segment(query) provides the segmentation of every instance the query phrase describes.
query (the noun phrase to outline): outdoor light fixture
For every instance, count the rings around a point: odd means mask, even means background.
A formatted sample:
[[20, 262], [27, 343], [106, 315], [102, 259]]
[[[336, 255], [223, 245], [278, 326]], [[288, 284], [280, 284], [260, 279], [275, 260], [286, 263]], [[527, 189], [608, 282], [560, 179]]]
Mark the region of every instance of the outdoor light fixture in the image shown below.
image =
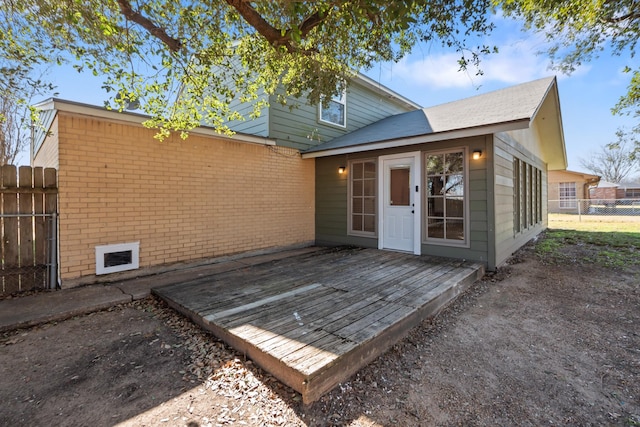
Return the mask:
[[344, 166], [340, 166], [338, 169], [338, 173], [341, 174], [342, 174], [346, 171], [346, 167]]
[[482, 152], [481, 150], [474, 150], [473, 153], [472, 158], [475, 160], [477, 160], [481, 158]]

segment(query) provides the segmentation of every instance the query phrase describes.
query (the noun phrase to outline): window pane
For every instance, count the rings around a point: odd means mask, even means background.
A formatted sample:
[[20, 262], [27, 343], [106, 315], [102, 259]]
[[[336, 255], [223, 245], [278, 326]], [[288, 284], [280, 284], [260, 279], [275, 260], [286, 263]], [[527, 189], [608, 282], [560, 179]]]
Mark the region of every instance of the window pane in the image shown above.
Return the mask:
[[375, 214], [375, 198], [371, 197], [368, 197], [363, 199], [364, 205], [364, 213], [369, 214]]
[[352, 187], [353, 191], [352, 192], [352, 196], [356, 197], [360, 197], [363, 196], [363, 183], [364, 181], [354, 179]]
[[352, 201], [352, 213], [362, 213], [363, 211], [363, 200], [360, 198], [354, 198]]
[[363, 225], [362, 220], [362, 216], [360, 215], [352, 215], [352, 229], [355, 231], [362, 231], [362, 227]]
[[363, 183], [363, 195], [366, 196], [375, 196], [375, 184], [376, 184], [375, 180], [364, 180]]
[[443, 194], [443, 187], [444, 177], [436, 176], [427, 178], [427, 196], [439, 196]]
[[390, 174], [390, 205], [397, 206], [410, 206], [410, 168], [398, 168], [396, 169], [391, 169]]
[[364, 163], [364, 178], [368, 178], [375, 179], [376, 177], [376, 164], [373, 162], [368, 162]]
[[446, 154], [446, 158], [445, 173], [459, 173], [463, 172], [464, 168], [463, 161], [464, 157], [462, 152], [458, 152], [456, 153], [450, 153]]
[[332, 100], [328, 102], [323, 102], [321, 116], [322, 120], [339, 125], [344, 126], [345, 107], [342, 103]]
[[428, 208], [428, 216], [444, 217], [444, 198], [440, 197], [430, 197], [427, 202]]
[[464, 203], [463, 198], [447, 198], [446, 203], [446, 215], [448, 219], [453, 217], [458, 218], [463, 218], [464, 214]]
[[446, 222], [446, 238], [456, 240], [464, 240], [464, 224], [463, 220], [454, 220], [448, 219]]
[[460, 196], [464, 195], [464, 177], [460, 174], [450, 175], [446, 177], [446, 186], [445, 191], [448, 196]]
[[442, 174], [444, 169], [444, 155], [428, 155], [426, 161], [426, 166], [427, 174], [429, 175]]
[[375, 216], [371, 215], [365, 215], [364, 218], [364, 224], [363, 231], [371, 232], [375, 232]]
[[444, 230], [444, 220], [436, 218], [429, 218], [428, 221], [428, 234], [427, 232], [429, 238], [438, 238], [442, 239], [445, 237]]
[[358, 180], [363, 178], [363, 172], [364, 164], [362, 163], [352, 163], [351, 168], [352, 176], [353, 180], [358, 179]]

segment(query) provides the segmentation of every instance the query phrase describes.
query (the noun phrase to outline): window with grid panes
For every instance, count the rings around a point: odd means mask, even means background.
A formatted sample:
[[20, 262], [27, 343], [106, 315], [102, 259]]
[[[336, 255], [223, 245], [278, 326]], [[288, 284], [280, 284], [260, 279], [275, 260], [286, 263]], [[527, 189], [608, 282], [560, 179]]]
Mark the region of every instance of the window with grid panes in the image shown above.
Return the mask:
[[520, 233], [529, 228], [542, 222], [542, 171], [536, 167], [514, 157], [513, 166], [514, 188], [513, 209], [513, 215], [514, 234]]
[[560, 208], [569, 209], [575, 209], [577, 206], [577, 201], [576, 182], [560, 182], [559, 185], [559, 200], [560, 198], [559, 206]]
[[425, 158], [426, 200], [427, 211], [426, 220], [426, 239], [433, 241], [464, 243], [466, 238], [465, 207], [466, 202], [465, 173], [465, 155], [463, 150], [457, 150], [443, 153], [426, 153]]
[[377, 223], [376, 210], [377, 172], [375, 160], [370, 159], [366, 160], [354, 160], [349, 163], [350, 189], [349, 222], [349, 233], [354, 235], [375, 236]]

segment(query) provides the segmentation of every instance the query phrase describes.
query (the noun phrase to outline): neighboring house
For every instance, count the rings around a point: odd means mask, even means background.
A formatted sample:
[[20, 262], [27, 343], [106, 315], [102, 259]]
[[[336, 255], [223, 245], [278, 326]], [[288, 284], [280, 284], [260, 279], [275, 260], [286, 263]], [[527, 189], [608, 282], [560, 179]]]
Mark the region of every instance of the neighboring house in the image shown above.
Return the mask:
[[559, 171], [549, 171], [548, 178], [548, 208], [550, 213], [578, 213], [578, 200], [590, 199], [590, 189], [598, 185], [600, 181], [600, 177], [595, 175], [584, 173], [565, 170]]
[[[176, 137], [161, 143], [153, 139], [154, 131], [142, 127], [143, 115], [116, 112], [56, 99], [39, 104], [47, 132], [41, 132], [34, 138], [33, 165], [58, 168], [60, 221], [59, 230], [60, 272], [63, 287], [101, 280], [102, 274], [137, 268], [150, 272], [182, 262], [191, 262], [223, 255], [311, 244], [332, 245], [347, 244], [483, 261], [490, 270], [504, 262], [508, 256], [546, 227], [547, 171], [567, 168], [556, 79], [547, 78], [440, 106], [422, 109], [411, 101], [361, 75], [350, 83], [346, 92], [319, 107], [304, 105], [292, 110], [273, 101], [258, 120], [229, 124], [239, 134], [225, 138], [206, 128], [195, 129], [185, 142]], [[142, 274], [134, 269], [108, 279]]]
[[619, 184], [601, 181], [597, 187], [592, 189], [590, 194], [592, 199], [607, 200], [615, 200], [636, 199], [640, 200], [640, 183], [636, 182], [624, 182]]
[[603, 200], [612, 201], [616, 200], [621, 193], [618, 189], [619, 184], [617, 184], [605, 181], [600, 181], [596, 187], [590, 189], [590, 199], [595, 200]]
[[640, 201], [640, 182], [623, 182], [619, 185], [617, 195], [618, 199], [632, 199]]

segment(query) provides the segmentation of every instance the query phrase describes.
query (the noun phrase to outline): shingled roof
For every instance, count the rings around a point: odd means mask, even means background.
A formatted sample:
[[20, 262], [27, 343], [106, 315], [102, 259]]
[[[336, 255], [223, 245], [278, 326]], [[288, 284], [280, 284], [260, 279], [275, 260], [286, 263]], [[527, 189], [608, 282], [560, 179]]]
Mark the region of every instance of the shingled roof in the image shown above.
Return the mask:
[[[320, 145], [310, 148], [304, 152], [304, 157], [314, 157], [337, 154], [341, 152], [355, 152], [392, 146], [400, 146], [456, 137], [470, 136], [510, 130], [521, 129], [529, 127], [550, 91], [555, 88], [556, 82], [555, 77], [549, 77], [460, 100], [396, 115], [389, 117]], [[414, 141], [415, 137], [432, 136], [426, 140]], [[381, 142], [392, 142], [381, 147]], [[559, 102], [557, 114], [559, 115]], [[560, 121], [560, 134], [562, 133]]]

